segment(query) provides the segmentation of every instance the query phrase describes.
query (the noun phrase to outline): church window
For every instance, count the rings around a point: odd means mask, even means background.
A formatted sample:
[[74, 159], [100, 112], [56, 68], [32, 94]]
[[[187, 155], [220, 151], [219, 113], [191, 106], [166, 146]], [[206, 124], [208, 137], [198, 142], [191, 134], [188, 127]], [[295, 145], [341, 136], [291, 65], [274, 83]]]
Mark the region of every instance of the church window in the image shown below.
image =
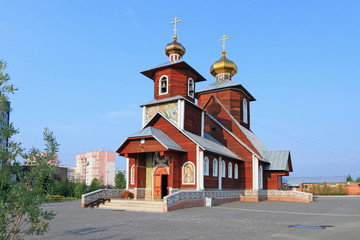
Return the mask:
[[213, 161], [213, 176], [216, 177], [218, 176], [218, 160], [215, 158]]
[[248, 123], [248, 106], [247, 101], [244, 97], [243, 102], [243, 121], [244, 123]]
[[235, 164], [234, 169], [234, 178], [237, 179], [238, 179], [238, 164]]
[[194, 82], [192, 78], [189, 78], [188, 81], [188, 96], [192, 97], [193, 99], [194, 95]]
[[164, 75], [164, 76], [161, 77], [159, 83], [159, 95], [166, 94], [168, 93], [168, 77]]
[[259, 180], [259, 189], [263, 189], [263, 168], [261, 164], [259, 167], [259, 174], [258, 172], [259, 178], [258, 177]]
[[225, 178], [226, 176], [226, 165], [224, 159], [221, 163], [221, 177]]
[[193, 163], [191, 162], [186, 162], [183, 166], [183, 170], [182, 168], [183, 174], [182, 173], [183, 178], [181, 179], [183, 179], [182, 183], [185, 184], [195, 184], [195, 167]]
[[232, 164], [233, 163], [229, 162], [228, 167], [228, 178], [232, 178]]
[[135, 166], [134, 164], [131, 168], [131, 183], [132, 185], [135, 184]]
[[205, 155], [204, 162], [204, 175], [207, 176], [209, 175], [209, 158], [206, 156]]

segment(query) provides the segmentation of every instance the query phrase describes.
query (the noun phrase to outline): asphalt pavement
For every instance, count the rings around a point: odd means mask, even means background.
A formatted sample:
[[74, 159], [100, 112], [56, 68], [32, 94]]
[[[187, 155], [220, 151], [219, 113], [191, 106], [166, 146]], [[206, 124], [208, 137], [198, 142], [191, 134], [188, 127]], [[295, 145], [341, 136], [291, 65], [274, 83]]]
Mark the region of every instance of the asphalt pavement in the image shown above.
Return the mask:
[[33, 236], [26, 239], [122, 239], [297, 239], [356, 240], [360, 239], [360, 196], [354, 197], [319, 197], [311, 204], [300, 203], [268, 201], [258, 202], [232, 202], [209, 208], [202, 207], [186, 209], [165, 213], [154, 213], [125, 211], [101, 209], [85, 209], [80, 207], [80, 201], [61, 202], [49, 204], [43, 207], [56, 212], [56, 217], [51, 221], [49, 230], [45, 235], [37, 237]]

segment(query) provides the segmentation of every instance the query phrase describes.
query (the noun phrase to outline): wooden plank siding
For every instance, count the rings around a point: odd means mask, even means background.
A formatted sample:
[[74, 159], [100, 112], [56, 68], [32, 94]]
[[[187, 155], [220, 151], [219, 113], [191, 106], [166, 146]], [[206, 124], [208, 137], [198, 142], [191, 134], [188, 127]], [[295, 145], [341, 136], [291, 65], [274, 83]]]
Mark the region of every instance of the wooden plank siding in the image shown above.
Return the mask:
[[194, 133], [198, 135], [201, 135], [201, 124], [202, 114], [202, 110], [188, 102], [185, 102], [185, 108], [184, 125], [184, 129], [190, 132]]
[[141, 144], [141, 140], [139, 139], [128, 140], [128, 142], [125, 147], [124, 147], [120, 153], [121, 154], [131, 153], [135, 153], [154, 152], [167, 151], [167, 149], [155, 139], [153, 138], [146, 138], [144, 144]]
[[[160, 117], [153, 125], [153, 127], [160, 129], [170, 136], [183, 148], [188, 152], [184, 153], [179, 153], [178, 156], [178, 162], [177, 160], [178, 166], [178, 170], [179, 178], [179, 182], [180, 188], [196, 188], [196, 169], [195, 170], [195, 184], [193, 185], [183, 185], [182, 182], [182, 172], [183, 164], [187, 161], [189, 161], [193, 163], [195, 167], [196, 168], [197, 168], [196, 161], [196, 145], [189, 139], [185, 136], [177, 129], [166, 120], [162, 117]], [[174, 182], [178, 180], [174, 178]], [[175, 172], [174, 175], [175, 177]]]
[[[178, 95], [182, 96], [192, 102], [195, 102], [194, 98], [188, 96], [188, 79], [191, 78], [194, 80], [194, 90], [196, 86], [195, 81], [197, 77], [194, 73], [190, 71], [185, 69], [173, 68], [167, 68], [169, 69], [165, 69], [157, 71], [154, 75], [154, 99], [162, 99], [172, 97]], [[159, 95], [159, 86], [160, 78], [165, 75], [168, 77], [168, 93], [166, 94]]]
[[288, 176], [289, 174], [288, 172], [284, 171], [264, 171], [264, 189], [276, 189], [281, 190], [282, 184], [282, 176]]
[[244, 164], [239, 165], [239, 169], [240, 171], [239, 176], [240, 184], [240, 188], [252, 189], [252, 153], [243, 146], [239, 144], [237, 140], [227, 132], [220, 127], [220, 126], [207, 116], [205, 116], [205, 123], [204, 127], [205, 131], [215, 138], [217, 140], [224, 145], [234, 153], [239, 156], [245, 161]]

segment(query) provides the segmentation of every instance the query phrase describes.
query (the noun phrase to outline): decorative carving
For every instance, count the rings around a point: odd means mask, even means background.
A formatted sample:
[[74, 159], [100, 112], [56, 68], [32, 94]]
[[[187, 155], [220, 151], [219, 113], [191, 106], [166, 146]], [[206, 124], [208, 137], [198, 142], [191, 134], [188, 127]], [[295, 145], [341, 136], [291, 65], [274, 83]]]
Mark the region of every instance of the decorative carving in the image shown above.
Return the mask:
[[153, 168], [152, 170], [152, 174], [153, 176], [157, 168], [162, 167], [166, 169], [168, 175], [169, 173], [169, 166], [165, 164], [161, 163], [160, 164], [156, 164]]

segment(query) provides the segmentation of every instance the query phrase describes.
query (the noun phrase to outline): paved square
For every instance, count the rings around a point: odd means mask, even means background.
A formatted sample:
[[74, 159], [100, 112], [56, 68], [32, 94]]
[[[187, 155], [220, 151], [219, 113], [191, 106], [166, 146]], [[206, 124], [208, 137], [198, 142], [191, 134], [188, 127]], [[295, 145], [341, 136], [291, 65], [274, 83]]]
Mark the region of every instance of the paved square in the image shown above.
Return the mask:
[[[185, 209], [163, 214], [159, 213], [136, 212], [99, 209], [85, 209], [80, 207], [80, 201], [52, 203], [44, 207], [58, 213], [51, 223], [49, 232], [40, 237], [31, 237], [27, 239], [165, 239], [328, 239], [341, 240], [354, 239], [360, 239], [360, 196], [358, 197], [320, 197], [312, 204], [284, 202], [266, 201], [257, 203], [247, 202], [233, 202], [210, 208], [197, 208]], [[325, 229], [303, 228], [291, 228], [290, 225], [325, 226]]]

